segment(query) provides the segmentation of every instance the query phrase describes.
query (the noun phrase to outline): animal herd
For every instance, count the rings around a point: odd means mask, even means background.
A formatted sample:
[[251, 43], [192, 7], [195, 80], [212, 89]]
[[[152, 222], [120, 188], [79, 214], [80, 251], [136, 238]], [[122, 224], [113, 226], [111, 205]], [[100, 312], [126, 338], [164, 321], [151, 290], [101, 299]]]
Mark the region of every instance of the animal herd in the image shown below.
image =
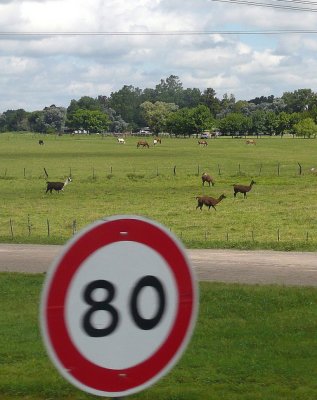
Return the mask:
[[[216, 211], [216, 205], [220, 203], [224, 199], [227, 197], [225, 194], [221, 194], [218, 198], [214, 198], [206, 195], [196, 197], [197, 203], [196, 209], [200, 208], [201, 212], [204, 205], [210, 210], [211, 206]], [[55, 181], [57, 182], [47, 182], [46, 193], [55, 191], [58, 193], [64, 190], [65, 186], [72, 181], [71, 177], [67, 177], [64, 182]], [[243, 194], [244, 198], [247, 198], [247, 193], [251, 191], [252, 187], [256, 182], [253, 180], [251, 180], [250, 185], [246, 185], [236, 184], [233, 185], [233, 195], [235, 199], [238, 193]], [[201, 175], [202, 185], [204, 186], [206, 182], [210, 186], [210, 185], [215, 186], [215, 181], [213, 177], [205, 172]], [[142, 147], [150, 147], [148, 142], [144, 140], [137, 141], [137, 148]], [[162, 142], [160, 138], [154, 138], [153, 143], [155, 145]], [[209, 144], [205, 141], [198, 141], [198, 145], [206, 146]], [[118, 143], [125, 144], [125, 138], [117, 138]], [[256, 144], [254, 140], [247, 140], [246, 143], [249, 144]], [[39, 139], [39, 145], [44, 145], [44, 141]]]
[[[215, 210], [217, 209], [214, 207], [224, 199], [226, 198], [225, 194], [221, 194], [218, 198], [214, 198], [206, 195], [201, 196], [197, 196], [196, 199], [198, 202], [196, 209], [199, 208], [201, 211], [204, 204], [210, 211], [210, 207], [211, 207]], [[233, 185], [233, 194], [235, 199], [237, 197], [235, 196], [239, 193], [243, 194], [244, 198], [247, 198], [247, 193], [251, 191], [252, 187], [256, 182], [253, 180], [251, 180], [250, 185], [246, 185], [236, 184]], [[201, 175], [202, 183], [203, 187], [206, 181], [210, 186], [211, 183], [213, 187], [215, 184], [214, 178], [205, 172]]]

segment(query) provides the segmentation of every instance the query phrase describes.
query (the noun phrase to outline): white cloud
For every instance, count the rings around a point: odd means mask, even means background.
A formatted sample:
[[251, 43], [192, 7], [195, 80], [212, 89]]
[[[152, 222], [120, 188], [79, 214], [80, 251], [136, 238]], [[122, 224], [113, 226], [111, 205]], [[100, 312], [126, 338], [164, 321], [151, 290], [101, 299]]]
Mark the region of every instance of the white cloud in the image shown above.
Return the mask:
[[283, 92], [305, 87], [317, 91], [317, 82], [315, 75], [317, 64], [317, 35], [223, 35], [220, 31], [236, 30], [315, 29], [317, 18], [316, 13], [291, 12], [274, 9], [236, 5], [205, 0], [142, 0], [135, 2], [120, 0], [20, 0], [6, 1], [0, 0], [0, 24], [2, 32], [108, 32], [219, 31], [211, 35], [162, 36], [114, 36], [82, 35], [72, 36], [0, 35], [0, 87], [3, 95], [0, 101], [0, 112], [10, 108], [40, 109], [52, 103], [67, 107], [71, 99], [87, 95], [96, 97], [100, 94], [107, 95], [126, 84], [141, 88], [152, 87], [171, 74], [179, 76], [184, 87], [197, 87], [202, 90], [213, 86], [219, 97], [226, 93], [233, 93], [237, 98], [248, 99], [256, 96], [273, 94], [279, 97]]

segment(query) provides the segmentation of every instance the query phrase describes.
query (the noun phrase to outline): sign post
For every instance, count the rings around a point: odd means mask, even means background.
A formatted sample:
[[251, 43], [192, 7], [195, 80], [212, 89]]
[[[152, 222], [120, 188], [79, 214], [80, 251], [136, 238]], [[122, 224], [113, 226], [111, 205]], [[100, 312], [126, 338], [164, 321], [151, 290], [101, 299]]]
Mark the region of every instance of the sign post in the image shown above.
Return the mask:
[[184, 249], [178, 239], [160, 224], [137, 216], [115, 216], [94, 223], [76, 235], [64, 248], [62, 252], [52, 265], [43, 288], [41, 303], [41, 330], [45, 346], [52, 361], [64, 378], [80, 389], [95, 395], [113, 397], [121, 397], [141, 391], [156, 382], [172, 368], [181, 356], [189, 341], [195, 324], [198, 305], [196, 283]]

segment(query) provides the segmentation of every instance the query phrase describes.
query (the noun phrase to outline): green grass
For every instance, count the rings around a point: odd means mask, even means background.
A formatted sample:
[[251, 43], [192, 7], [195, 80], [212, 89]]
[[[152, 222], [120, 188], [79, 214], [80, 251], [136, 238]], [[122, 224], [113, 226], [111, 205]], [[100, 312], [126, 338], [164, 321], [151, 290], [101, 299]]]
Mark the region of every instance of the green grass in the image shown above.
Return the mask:
[[[313, 288], [301, 288], [277, 286], [251, 286], [234, 284], [210, 283], [200, 283], [200, 312], [193, 338], [180, 361], [169, 374], [148, 389], [130, 397], [131, 399], [190, 400], [252, 400], [256, 399], [267, 400], [313, 400], [317, 398], [317, 349], [316, 345], [317, 313], [317, 291]], [[62, 378], [52, 365], [47, 356], [42, 343], [38, 325], [39, 301], [44, 275], [32, 275], [0, 273], [0, 324], [1, 328], [0, 341], [0, 400], [48, 400], [53, 399], [66, 400], [89, 399], [97, 398], [78, 390]]]
[[[315, 188], [317, 177], [308, 170], [316, 164], [317, 140], [268, 138], [259, 139], [256, 146], [247, 146], [244, 140], [225, 138], [210, 140], [207, 148], [199, 147], [196, 139], [163, 139], [161, 145], [147, 149], [136, 148], [137, 138], [126, 138], [126, 145], [119, 145], [114, 138], [95, 136], [50, 136], [44, 137], [45, 146], [38, 146], [39, 135], [27, 134], [0, 134], [0, 188], [3, 200], [0, 215], [0, 242], [43, 243], [63, 243], [71, 237], [74, 232], [102, 217], [118, 214], [133, 214], [145, 216], [158, 221], [165, 225], [181, 238], [185, 245], [192, 248], [225, 248], [299, 250], [315, 251], [317, 247], [316, 225], [317, 221]], [[196, 210], [196, 196], [203, 194], [219, 197], [223, 193], [228, 197], [217, 206], [217, 211]], [[45, 194], [45, 167], [51, 180], [63, 180], [71, 173], [73, 180], [65, 189], [64, 193]], [[245, 201], [240, 194], [234, 201], [232, 189], [234, 183], [249, 184], [252, 178], [257, 182]], [[216, 181], [215, 187], [202, 187], [200, 175], [205, 171], [213, 175]], [[303, 173], [299, 175], [299, 162]]]

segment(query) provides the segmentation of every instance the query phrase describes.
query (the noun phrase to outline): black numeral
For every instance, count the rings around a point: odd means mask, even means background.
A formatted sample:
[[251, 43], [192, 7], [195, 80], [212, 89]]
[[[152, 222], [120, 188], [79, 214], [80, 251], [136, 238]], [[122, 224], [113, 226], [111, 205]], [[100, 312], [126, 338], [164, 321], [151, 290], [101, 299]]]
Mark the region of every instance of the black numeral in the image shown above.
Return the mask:
[[[96, 280], [89, 283], [86, 287], [83, 293], [84, 302], [91, 306], [85, 314], [82, 321], [82, 325], [85, 332], [92, 337], [104, 337], [109, 335], [115, 331], [119, 322], [119, 312], [110, 304], [115, 296], [115, 287], [111, 282], [104, 280]], [[159, 323], [165, 310], [166, 302], [164, 289], [162, 283], [154, 276], [149, 275], [140, 279], [133, 288], [129, 303], [130, 311], [133, 320], [137, 327], [143, 330], [150, 330], [156, 327]], [[152, 318], [142, 318], [138, 309], [138, 298], [142, 289], [147, 287], [151, 287], [155, 289], [158, 295], [158, 305], [156, 313]], [[91, 321], [91, 316], [97, 311], [105, 311], [109, 313], [111, 317], [111, 321], [109, 325], [102, 328], [94, 327]], [[97, 289], [104, 289], [106, 296], [102, 301], [97, 301], [93, 299], [92, 294]]]
[[[156, 277], [148, 275], [139, 280], [133, 290], [130, 303], [130, 309], [132, 317], [138, 327], [143, 330], [149, 330], [154, 328], [160, 321], [162, 317], [163, 313], [165, 309], [165, 296], [163, 287], [160, 281]], [[150, 319], [146, 319], [140, 316], [137, 305], [137, 301], [139, 294], [143, 288], [148, 287], [148, 286], [152, 287], [156, 290], [159, 297], [159, 304], [157, 312], [155, 316]]]
[[[113, 284], [107, 281], [103, 280], [96, 280], [87, 285], [83, 295], [85, 302], [91, 306], [91, 307], [84, 316], [83, 321], [83, 327], [85, 331], [89, 336], [94, 337], [103, 337], [111, 334], [116, 328], [119, 320], [119, 316], [117, 311], [110, 303], [113, 299], [115, 295], [115, 288]], [[93, 313], [101, 310], [106, 311], [110, 314], [112, 319], [110, 325], [104, 328], [97, 328], [92, 325], [91, 321], [91, 317]], [[108, 296], [104, 300], [100, 301], [95, 301], [92, 297], [92, 292], [97, 289], [103, 289], [107, 292]]]

